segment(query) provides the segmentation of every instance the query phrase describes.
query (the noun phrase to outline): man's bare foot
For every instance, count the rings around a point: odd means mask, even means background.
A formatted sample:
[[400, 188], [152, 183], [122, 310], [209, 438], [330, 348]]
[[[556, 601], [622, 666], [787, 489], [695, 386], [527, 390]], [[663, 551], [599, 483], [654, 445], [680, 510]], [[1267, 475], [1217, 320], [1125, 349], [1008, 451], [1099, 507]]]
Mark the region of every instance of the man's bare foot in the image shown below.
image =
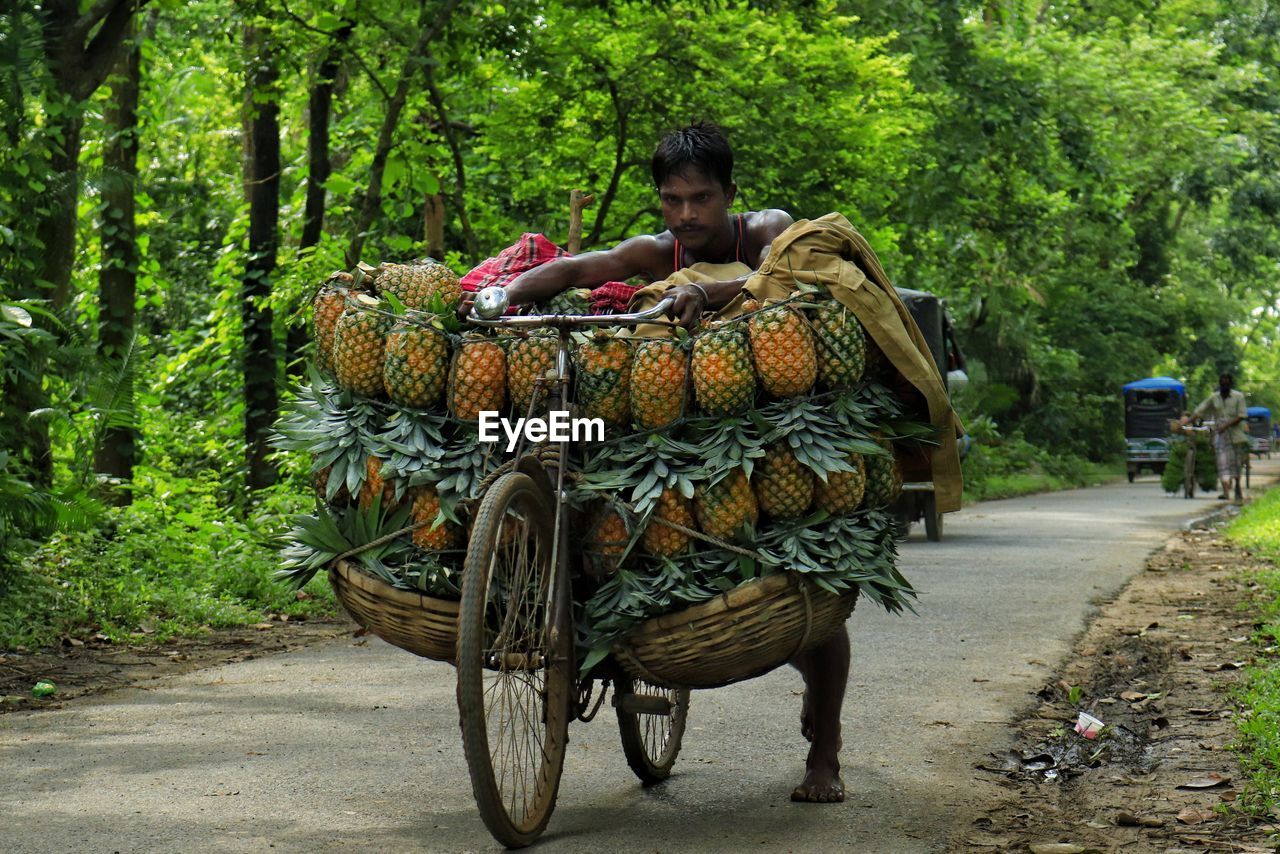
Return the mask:
[[838, 772], [828, 768], [809, 768], [803, 782], [792, 791], [791, 800], [795, 802], [826, 803], [834, 803], [843, 802], [845, 797], [844, 784]]

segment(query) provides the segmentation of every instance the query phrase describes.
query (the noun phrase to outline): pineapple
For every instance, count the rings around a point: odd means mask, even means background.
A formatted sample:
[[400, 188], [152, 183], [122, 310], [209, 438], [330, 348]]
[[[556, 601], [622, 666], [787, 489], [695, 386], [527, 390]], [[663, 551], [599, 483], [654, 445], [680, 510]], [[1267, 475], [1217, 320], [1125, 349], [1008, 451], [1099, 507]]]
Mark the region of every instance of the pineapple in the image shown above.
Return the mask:
[[358, 294], [348, 298], [346, 307], [336, 325], [333, 344], [333, 356], [338, 384], [342, 389], [368, 397], [379, 397], [384, 393], [383, 380], [384, 338], [390, 323], [389, 317], [379, 311], [379, 301], [365, 294]]
[[866, 337], [866, 359], [864, 375], [867, 379], [876, 381], [887, 385], [892, 382], [895, 370], [887, 356], [868, 333]]
[[700, 529], [710, 536], [724, 539], [731, 536], [747, 522], [754, 526], [758, 519], [757, 503], [747, 478], [742, 469], [738, 467], [714, 484], [708, 486], [700, 485], [695, 488], [694, 505], [694, 514]]
[[858, 454], [850, 454], [844, 459], [855, 467], [853, 472], [829, 472], [825, 482], [818, 478], [815, 484], [814, 501], [816, 508], [837, 516], [847, 516], [856, 511], [863, 502], [868, 478], [868, 462], [870, 457], [865, 458]]
[[[753, 315], [748, 322], [749, 333], [756, 371], [765, 390], [777, 398], [795, 397], [810, 392], [816, 378], [817, 363], [813, 337], [803, 317], [792, 309], [780, 306]], [[744, 312], [756, 311], [761, 306], [752, 299], [743, 304]]]
[[818, 347], [818, 379], [828, 387], [835, 389], [854, 386], [862, 380], [866, 366], [868, 345], [866, 333], [852, 312], [835, 299], [822, 301], [812, 316], [817, 331]]
[[[558, 350], [558, 339], [556, 335], [543, 332], [520, 336], [511, 340], [507, 356], [507, 380], [508, 390], [514, 413], [520, 417], [524, 416], [533, 398], [536, 387], [536, 381], [555, 369]], [[548, 390], [545, 384], [540, 394], [544, 400]]]
[[731, 322], [712, 323], [707, 332], [697, 337], [694, 345], [692, 360], [693, 383], [698, 406], [706, 414], [716, 416], [729, 415], [740, 411], [754, 401], [756, 381], [745, 334], [740, 326]]
[[[863, 506], [869, 508], [886, 508], [900, 496], [902, 489], [902, 474], [895, 457], [891, 453], [887, 455], [869, 455], [865, 456], [866, 470], [866, 485]], [[892, 446], [887, 440], [877, 439], [878, 443], [892, 453]]]
[[374, 499], [377, 495], [382, 494], [381, 510], [385, 513], [395, 509], [398, 503], [395, 498], [395, 487], [391, 481], [383, 478], [381, 471], [385, 460], [371, 454], [366, 460], [366, 478], [359, 491], [358, 498], [359, 507], [361, 512], [367, 513], [371, 507]]
[[597, 574], [602, 576], [612, 574], [619, 567], [619, 560], [630, 538], [624, 519], [615, 509], [607, 504], [603, 504], [594, 515], [587, 534], [586, 552]]
[[622, 425], [630, 419], [630, 381], [632, 362], [632, 347], [629, 340], [611, 337], [605, 330], [598, 330], [592, 340], [577, 348], [577, 398], [582, 418], [600, 418], [610, 425]]
[[654, 429], [667, 426], [678, 419], [683, 413], [686, 376], [688, 360], [687, 354], [676, 342], [668, 340], [649, 340], [639, 345], [634, 355], [631, 371], [630, 398], [633, 422], [638, 429]]
[[318, 290], [313, 300], [313, 316], [316, 344], [316, 362], [320, 369], [329, 373], [334, 372], [333, 351], [334, 336], [338, 320], [345, 308], [347, 291], [353, 287], [353, 277], [348, 273], [339, 271], [333, 273]]
[[807, 511], [814, 498], [815, 477], [811, 470], [800, 464], [785, 442], [777, 442], [767, 448], [764, 457], [753, 473], [752, 484], [760, 510], [777, 519], [789, 519], [801, 516]]
[[409, 490], [405, 500], [411, 500], [410, 523], [426, 522], [427, 524], [413, 531], [411, 536], [413, 544], [420, 548], [437, 551], [455, 548], [459, 543], [461, 533], [457, 525], [446, 519], [437, 526], [431, 524], [438, 516], [440, 509], [440, 500], [436, 489], [431, 486], [418, 486]]
[[584, 288], [570, 288], [557, 294], [541, 306], [540, 311], [546, 314], [577, 315], [589, 315], [593, 314], [591, 302], [591, 290]]
[[662, 519], [693, 529], [694, 521], [689, 502], [677, 489], [665, 488], [660, 495], [647, 526], [641, 535], [641, 544], [648, 553], [657, 557], [672, 557], [685, 551], [691, 539], [689, 535], [656, 521]]
[[334, 466], [328, 465], [312, 473], [314, 491], [321, 502], [341, 506], [350, 504], [350, 495], [345, 483], [340, 484], [331, 502], [327, 497], [328, 483]]
[[424, 311], [430, 310], [432, 297], [438, 293], [446, 311], [453, 311], [461, 300], [461, 287], [459, 277], [446, 266], [432, 259], [428, 258], [409, 264], [385, 264], [375, 270], [374, 283], [378, 293], [389, 293], [397, 297], [406, 308]]
[[446, 381], [448, 361], [448, 341], [442, 331], [410, 322], [402, 322], [395, 325], [386, 335], [383, 380], [388, 396], [396, 403], [420, 409], [431, 407], [439, 401]]
[[447, 399], [448, 409], [453, 416], [462, 420], [476, 420], [482, 411], [498, 411], [503, 407], [506, 397], [506, 359], [502, 349], [497, 343], [482, 336], [471, 336], [463, 339], [454, 356], [449, 376]]

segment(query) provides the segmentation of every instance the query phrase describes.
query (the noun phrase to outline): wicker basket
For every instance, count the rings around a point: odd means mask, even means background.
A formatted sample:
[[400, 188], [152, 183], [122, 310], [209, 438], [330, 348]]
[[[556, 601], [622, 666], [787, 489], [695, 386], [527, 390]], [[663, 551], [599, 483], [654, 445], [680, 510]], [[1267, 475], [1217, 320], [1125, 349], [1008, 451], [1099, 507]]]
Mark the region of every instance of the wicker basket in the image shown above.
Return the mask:
[[710, 601], [646, 621], [613, 647], [614, 655], [631, 676], [665, 687], [713, 688], [762, 675], [824, 641], [845, 622], [853, 610], [857, 596], [856, 590], [839, 595], [822, 590], [792, 572], [750, 581]]
[[339, 561], [329, 569], [329, 579], [338, 600], [356, 622], [387, 642], [418, 655], [437, 660], [454, 661], [459, 603], [398, 589], [363, 572], [356, 566], [345, 561]]

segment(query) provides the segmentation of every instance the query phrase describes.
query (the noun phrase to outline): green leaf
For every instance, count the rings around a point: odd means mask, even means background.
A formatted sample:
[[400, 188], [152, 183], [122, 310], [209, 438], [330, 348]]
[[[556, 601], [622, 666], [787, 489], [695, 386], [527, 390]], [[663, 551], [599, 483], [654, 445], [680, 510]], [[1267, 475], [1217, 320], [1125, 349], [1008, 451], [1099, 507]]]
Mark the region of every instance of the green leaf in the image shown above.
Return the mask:
[[327, 191], [337, 196], [343, 196], [349, 194], [359, 186], [356, 182], [338, 173], [333, 173], [325, 182], [324, 186]]

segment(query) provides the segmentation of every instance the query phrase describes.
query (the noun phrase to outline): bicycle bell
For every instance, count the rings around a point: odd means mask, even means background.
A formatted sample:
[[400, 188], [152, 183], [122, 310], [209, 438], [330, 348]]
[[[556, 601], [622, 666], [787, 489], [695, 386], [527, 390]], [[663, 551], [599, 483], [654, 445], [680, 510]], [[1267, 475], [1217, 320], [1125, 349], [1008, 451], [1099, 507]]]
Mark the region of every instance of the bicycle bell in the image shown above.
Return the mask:
[[509, 299], [506, 290], [499, 286], [490, 286], [479, 291], [474, 302], [474, 310], [479, 317], [488, 320], [496, 319], [505, 313], [509, 304]]

